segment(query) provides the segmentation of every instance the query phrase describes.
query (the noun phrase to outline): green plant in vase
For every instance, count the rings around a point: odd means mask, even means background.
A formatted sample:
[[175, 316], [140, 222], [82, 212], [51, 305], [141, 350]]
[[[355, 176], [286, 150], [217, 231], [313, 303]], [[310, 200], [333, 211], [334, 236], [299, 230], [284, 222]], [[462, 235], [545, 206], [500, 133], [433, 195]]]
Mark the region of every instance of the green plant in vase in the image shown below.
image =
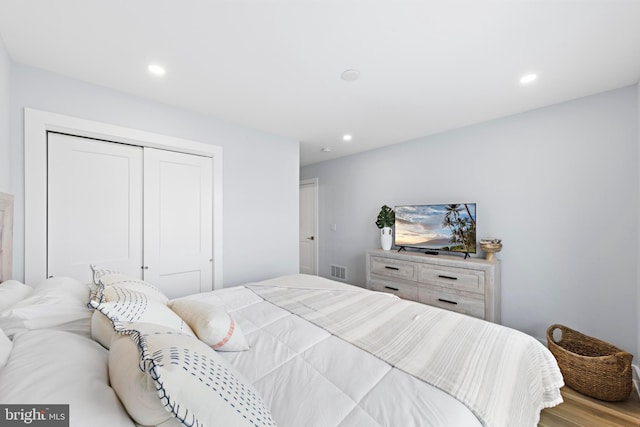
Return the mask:
[[391, 228], [395, 223], [395, 213], [393, 209], [386, 205], [383, 205], [379, 213], [376, 221], [376, 225], [381, 231], [381, 245], [383, 250], [390, 250], [392, 245], [392, 237]]

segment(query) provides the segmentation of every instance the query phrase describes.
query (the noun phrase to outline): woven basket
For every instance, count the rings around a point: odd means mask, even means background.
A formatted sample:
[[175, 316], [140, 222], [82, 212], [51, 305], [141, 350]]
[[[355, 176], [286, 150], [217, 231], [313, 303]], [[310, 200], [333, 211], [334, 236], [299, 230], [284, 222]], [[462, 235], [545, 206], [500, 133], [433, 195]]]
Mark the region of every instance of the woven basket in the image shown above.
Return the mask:
[[[632, 355], [608, 343], [588, 336], [562, 325], [554, 324], [547, 329], [547, 340], [549, 349], [556, 359], [567, 386], [583, 394], [605, 401], [618, 401], [627, 399], [632, 389], [632, 371], [631, 367]], [[556, 341], [553, 336], [555, 330], [560, 330], [562, 334], [560, 341]]]

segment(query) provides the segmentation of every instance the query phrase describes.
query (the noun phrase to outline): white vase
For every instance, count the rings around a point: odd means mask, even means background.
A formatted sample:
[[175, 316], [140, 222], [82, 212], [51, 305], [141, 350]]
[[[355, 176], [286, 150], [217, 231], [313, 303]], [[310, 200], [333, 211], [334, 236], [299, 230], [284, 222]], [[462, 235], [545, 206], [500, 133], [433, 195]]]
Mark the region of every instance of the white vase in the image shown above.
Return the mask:
[[392, 231], [390, 227], [384, 227], [380, 230], [381, 232], [381, 246], [383, 250], [390, 250], [392, 245]]

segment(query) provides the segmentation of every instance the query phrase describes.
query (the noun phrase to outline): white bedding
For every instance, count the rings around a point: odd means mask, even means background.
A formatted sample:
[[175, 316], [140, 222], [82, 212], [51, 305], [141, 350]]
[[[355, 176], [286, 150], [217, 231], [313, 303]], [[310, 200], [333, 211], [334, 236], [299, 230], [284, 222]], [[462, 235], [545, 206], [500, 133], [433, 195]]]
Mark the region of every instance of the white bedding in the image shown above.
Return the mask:
[[271, 409], [272, 414], [279, 427], [374, 427], [378, 426], [399, 427], [473, 427], [482, 425], [467, 407], [444, 392], [395, 368], [305, 320], [267, 302], [245, 287], [237, 287], [187, 297], [226, 307], [241, 327], [251, 347], [250, 351], [219, 353], [253, 383]]
[[21, 332], [14, 337], [12, 354], [5, 368], [0, 371], [0, 403], [30, 405], [69, 404], [70, 426], [75, 427], [91, 426], [100, 427], [135, 427], [109, 383], [107, 369], [107, 351], [96, 342], [82, 335], [59, 330], [41, 329]]
[[[356, 338], [372, 334], [371, 324], [384, 324], [379, 320], [363, 317], [361, 323], [345, 329], [346, 341], [338, 337], [345, 325], [332, 319], [339, 328], [326, 330], [289, 311], [309, 314], [315, 323], [322, 324], [319, 318], [329, 319], [323, 311], [323, 300], [330, 313], [340, 306], [355, 308], [337, 296], [345, 289], [364, 294], [370, 291], [311, 276], [294, 275], [262, 282], [258, 292], [254, 284], [184, 297], [222, 307], [229, 312], [251, 346], [248, 351], [217, 352], [252, 383], [269, 407], [277, 425], [281, 427], [431, 427], [476, 427], [480, 426], [513, 427], [513, 423], [480, 421], [485, 414], [467, 400], [465, 405], [444, 390], [442, 384], [436, 387], [411, 375], [387, 362], [384, 355], [377, 357], [347, 341], [353, 339], [360, 347], [368, 348]], [[17, 328], [12, 342], [0, 341], [0, 351], [11, 352], [4, 368], [0, 368], [0, 403], [70, 403], [71, 427], [94, 425], [131, 427], [133, 423], [110, 386], [106, 362], [108, 351], [90, 338], [86, 328], [89, 323], [84, 303], [79, 302], [87, 289], [72, 279], [49, 279], [50, 288], [44, 290], [55, 293], [55, 298], [42, 298], [5, 310], [0, 316], [7, 326], [19, 321], [26, 325]], [[283, 293], [275, 298], [284, 309], [262, 298], [256, 291], [273, 300], [269, 294], [274, 285], [289, 286], [311, 290], [320, 286], [330, 290], [330, 299], [291, 299]], [[78, 330], [67, 328], [69, 313], [60, 306], [61, 297], [73, 310], [74, 315], [84, 326]], [[546, 404], [551, 404], [558, 390], [560, 383], [549, 389]], [[403, 316], [415, 310], [430, 311], [430, 307], [417, 304], [402, 312]], [[479, 385], [472, 380], [468, 385], [469, 391]], [[493, 404], [520, 405], [493, 400]], [[394, 331], [393, 326], [380, 331]], [[384, 299], [394, 298], [381, 293]]]
[[335, 283], [315, 276], [294, 275], [264, 281], [248, 287], [266, 300], [315, 324], [398, 368], [443, 390], [465, 404], [483, 424], [490, 427], [509, 426], [536, 426], [541, 409], [556, 405], [562, 401], [559, 389], [564, 383], [554, 356], [535, 339], [519, 331], [442, 309], [401, 299], [385, 293], [370, 292], [349, 285], [336, 290]]

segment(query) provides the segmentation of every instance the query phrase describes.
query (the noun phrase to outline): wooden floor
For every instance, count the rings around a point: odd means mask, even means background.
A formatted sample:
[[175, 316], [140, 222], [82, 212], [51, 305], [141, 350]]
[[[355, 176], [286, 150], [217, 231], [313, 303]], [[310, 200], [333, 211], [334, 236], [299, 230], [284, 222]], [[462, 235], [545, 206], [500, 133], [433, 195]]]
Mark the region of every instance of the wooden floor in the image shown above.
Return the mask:
[[631, 392], [631, 396], [627, 401], [613, 403], [605, 402], [587, 397], [565, 386], [561, 391], [565, 402], [553, 408], [545, 409], [541, 414], [541, 420], [537, 427], [615, 427], [640, 426], [640, 399], [635, 389]]

